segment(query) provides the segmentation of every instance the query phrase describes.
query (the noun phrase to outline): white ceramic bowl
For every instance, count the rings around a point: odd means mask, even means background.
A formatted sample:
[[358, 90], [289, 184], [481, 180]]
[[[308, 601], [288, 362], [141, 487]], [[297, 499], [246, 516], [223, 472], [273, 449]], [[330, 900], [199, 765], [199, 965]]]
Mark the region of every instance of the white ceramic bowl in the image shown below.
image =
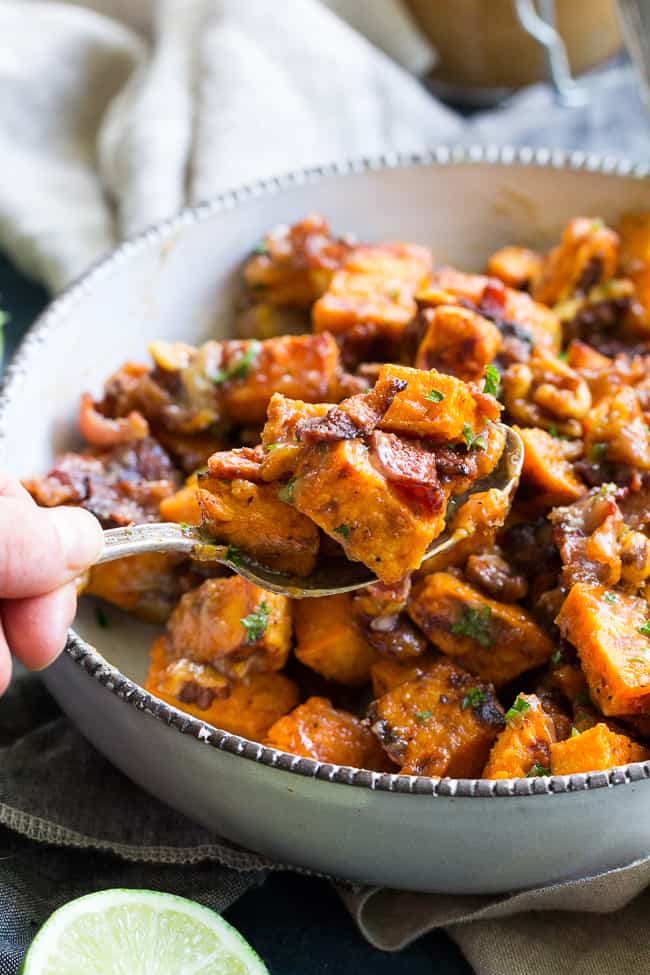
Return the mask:
[[[99, 628], [91, 605], [84, 605], [61, 659], [44, 676], [49, 689], [91, 742], [134, 781], [190, 817], [231, 840], [285, 862], [366, 883], [425, 891], [487, 893], [518, 889], [610, 868], [647, 853], [650, 846], [650, 762], [592, 774], [501, 781], [436, 779], [365, 772], [290, 756], [215, 729], [157, 700], [140, 688], [153, 629], [113, 611], [109, 630]], [[106, 375], [126, 359], [143, 359], [148, 342], [155, 338], [195, 341], [228, 335], [234, 280], [243, 257], [266, 229], [318, 209], [337, 231], [351, 230], [368, 239], [403, 239], [431, 245], [438, 260], [478, 270], [492, 250], [510, 241], [546, 247], [573, 214], [600, 215], [607, 220], [650, 205], [648, 170], [578, 153], [503, 149], [440, 149], [424, 157], [362, 161], [296, 174], [231, 193], [186, 212], [124, 244], [54, 302], [30, 331], [8, 373], [0, 400], [0, 464], [19, 477], [47, 470], [55, 453], [71, 443], [78, 394], [85, 389], [99, 391]]]

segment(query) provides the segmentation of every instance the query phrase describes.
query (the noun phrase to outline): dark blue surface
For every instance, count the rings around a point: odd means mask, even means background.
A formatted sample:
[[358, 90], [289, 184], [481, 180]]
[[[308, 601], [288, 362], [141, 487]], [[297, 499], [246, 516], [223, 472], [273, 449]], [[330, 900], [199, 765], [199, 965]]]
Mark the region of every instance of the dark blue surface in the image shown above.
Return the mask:
[[[271, 877], [266, 884], [248, 893], [227, 912], [226, 916], [253, 945], [275, 975], [395, 975], [430, 975], [434, 968], [438, 975], [467, 975], [471, 971], [451, 940], [441, 933], [430, 934], [399, 954], [386, 954], [370, 947], [360, 935], [333, 889], [325, 881], [289, 874], [278, 874]], [[24, 331], [46, 303], [47, 297], [42, 287], [28, 281], [0, 257], [0, 306], [12, 316], [5, 330], [6, 355], [11, 355]]]

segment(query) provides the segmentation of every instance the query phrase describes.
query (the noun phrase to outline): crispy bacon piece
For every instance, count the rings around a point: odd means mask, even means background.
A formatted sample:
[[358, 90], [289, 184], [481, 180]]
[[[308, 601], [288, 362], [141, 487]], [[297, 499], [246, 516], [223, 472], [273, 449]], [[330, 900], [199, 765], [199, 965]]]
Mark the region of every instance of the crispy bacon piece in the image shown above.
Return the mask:
[[391, 434], [375, 430], [370, 437], [371, 461], [387, 480], [396, 485], [406, 494], [415, 498], [422, 507], [431, 512], [440, 511], [445, 501], [445, 494], [438, 484], [435, 455], [427, 451], [416, 441], [408, 441]]

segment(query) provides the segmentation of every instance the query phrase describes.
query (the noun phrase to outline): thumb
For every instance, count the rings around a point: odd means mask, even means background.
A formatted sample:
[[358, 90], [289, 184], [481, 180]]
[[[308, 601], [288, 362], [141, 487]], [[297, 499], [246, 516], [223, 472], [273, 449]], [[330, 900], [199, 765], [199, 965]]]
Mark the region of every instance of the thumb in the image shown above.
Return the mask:
[[40, 595], [51, 591], [70, 581], [97, 559], [103, 548], [103, 534], [99, 522], [88, 512], [81, 508], [63, 507], [48, 509], [37, 507], [30, 498], [18, 496], [0, 496], [0, 598], [14, 599]]

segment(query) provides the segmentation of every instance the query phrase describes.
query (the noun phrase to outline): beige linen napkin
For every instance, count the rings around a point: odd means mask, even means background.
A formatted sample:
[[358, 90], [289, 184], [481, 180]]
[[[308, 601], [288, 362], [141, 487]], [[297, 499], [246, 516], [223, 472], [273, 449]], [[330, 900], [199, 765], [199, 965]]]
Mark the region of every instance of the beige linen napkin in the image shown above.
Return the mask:
[[362, 889], [340, 885], [339, 893], [364, 936], [375, 946], [386, 951], [398, 951], [429, 931], [444, 927], [479, 975], [630, 975], [644, 973], [650, 969], [650, 947], [646, 939], [650, 917], [650, 856], [620, 868], [586, 878], [501, 897], [455, 896], [411, 893], [384, 889]]

